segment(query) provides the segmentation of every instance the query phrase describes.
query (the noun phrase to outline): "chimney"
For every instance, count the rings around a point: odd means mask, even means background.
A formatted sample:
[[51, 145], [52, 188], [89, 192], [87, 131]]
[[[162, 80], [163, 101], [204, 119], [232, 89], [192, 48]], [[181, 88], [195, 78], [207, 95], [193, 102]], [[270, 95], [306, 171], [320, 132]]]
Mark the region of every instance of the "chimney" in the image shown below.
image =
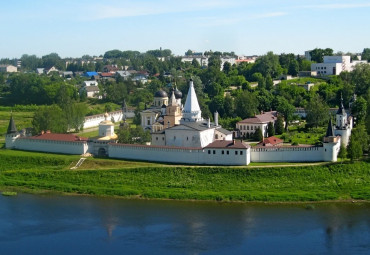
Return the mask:
[[210, 128], [210, 118], [208, 118], [207, 127]]
[[236, 143], [235, 139], [233, 139], [233, 145], [237, 144]]
[[167, 123], [168, 125], [168, 129], [170, 126], [170, 121], [168, 121]]
[[215, 126], [218, 126], [218, 114], [217, 110], [214, 114], [214, 120]]
[[47, 130], [46, 133], [49, 134], [52, 132], [49, 130]]
[[42, 130], [41, 133], [42, 136], [44, 134], [44, 130]]

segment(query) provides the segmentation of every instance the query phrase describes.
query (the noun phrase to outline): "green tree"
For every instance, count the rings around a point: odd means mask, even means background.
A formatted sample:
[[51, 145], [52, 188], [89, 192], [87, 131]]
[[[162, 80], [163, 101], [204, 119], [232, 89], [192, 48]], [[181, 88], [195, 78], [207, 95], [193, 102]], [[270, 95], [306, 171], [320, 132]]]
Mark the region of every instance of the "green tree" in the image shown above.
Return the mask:
[[279, 62], [279, 58], [278, 56], [273, 54], [274, 53], [270, 51], [265, 55], [257, 59], [253, 68], [254, 72], [258, 72], [262, 74], [265, 78], [269, 73], [271, 77], [275, 78], [279, 76], [282, 72], [282, 68]]
[[366, 60], [370, 62], [370, 48], [364, 48], [363, 53], [362, 51], [361, 58], [362, 60]]
[[326, 56], [332, 56], [333, 54], [333, 50], [330, 48], [323, 49], [317, 48], [316, 48], [310, 52], [311, 58], [311, 60], [316, 62], [318, 63], [322, 63], [323, 61], [323, 57]]
[[268, 125], [268, 130], [267, 128], [268, 136], [269, 137], [274, 136], [275, 134], [275, 128], [273, 122], [269, 122]]
[[347, 157], [347, 151], [346, 147], [342, 144], [341, 143], [339, 154], [338, 152], [338, 157], [342, 159], [343, 162], [343, 159]]
[[266, 84], [266, 86], [265, 86], [267, 90], [271, 90], [272, 89], [274, 85], [273, 80], [269, 74], [268, 74], [265, 80]]
[[306, 106], [305, 109], [307, 115], [306, 117], [306, 121], [309, 126], [314, 126], [316, 127], [321, 126], [327, 123], [329, 116], [329, 108], [327, 104], [325, 102], [318, 94], [314, 94]]
[[261, 127], [258, 127], [253, 134], [253, 138], [255, 141], [259, 141], [259, 142], [263, 141], [263, 134], [261, 129], [259, 128]]
[[258, 111], [257, 106], [258, 108], [258, 103], [257, 99], [254, 94], [251, 93], [247, 91], [243, 91], [238, 95], [236, 96], [235, 103], [236, 112], [237, 116], [241, 117], [242, 119], [251, 117], [255, 115]]
[[278, 134], [278, 135], [283, 133], [284, 131], [284, 121], [283, 116], [279, 114], [277, 118], [277, 120], [275, 126], [275, 133]]
[[68, 129], [68, 126], [67, 119], [63, 117], [60, 117], [64, 115], [64, 114], [61, 108], [57, 105], [53, 105], [49, 106], [40, 106], [36, 112], [35, 113], [32, 122], [33, 129], [35, 134], [39, 134], [42, 132], [40, 131], [45, 131], [49, 130], [54, 133], [66, 133]]
[[277, 111], [283, 115], [285, 120], [285, 129], [287, 132], [289, 124], [289, 123], [293, 118], [293, 114], [295, 111], [295, 107], [291, 104], [283, 97], [279, 97], [278, 100], [278, 104]]
[[363, 155], [364, 151], [368, 151], [369, 147], [369, 137], [363, 124], [358, 124], [352, 131], [349, 143], [347, 149], [348, 155], [351, 160], [357, 159], [361, 157]]
[[356, 101], [352, 104], [351, 108], [351, 112], [354, 117], [356, 118], [356, 122], [359, 123], [363, 122], [365, 120], [367, 112], [367, 101], [362, 97], [358, 97]]

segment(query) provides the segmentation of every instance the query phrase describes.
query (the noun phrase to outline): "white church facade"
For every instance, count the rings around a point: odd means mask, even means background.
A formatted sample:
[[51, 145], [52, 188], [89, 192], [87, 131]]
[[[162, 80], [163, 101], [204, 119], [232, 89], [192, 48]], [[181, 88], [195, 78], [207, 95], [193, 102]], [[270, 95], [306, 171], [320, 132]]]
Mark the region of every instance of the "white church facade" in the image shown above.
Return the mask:
[[174, 163], [178, 164], [205, 165], [247, 165], [251, 162], [316, 162], [323, 161], [336, 162], [340, 147], [341, 141], [348, 142], [352, 127], [352, 119], [348, 117], [344, 110], [342, 102], [337, 113], [335, 127], [330, 120], [322, 146], [303, 145], [295, 146], [266, 146], [260, 145], [252, 147], [242, 141], [234, 140], [231, 132], [222, 128], [218, 123], [218, 114], [215, 113], [214, 123], [203, 119], [192, 81], [190, 81], [188, 93], [179, 123], [161, 130], [153, 130], [151, 145], [125, 144], [117, 144], [117, 136], [114, 132], [114, 126], [107, 113], [104, 120], [99, 125], [99, 136], [95, 138], [83, 138], [70, 134], [53, 134], [47, 132], [33, 137], [26, 131], [18, 132], [11, 117], [6, 138], [6, 148], [13, 149], [82, 155], [88, 153], [95, 155], [103, 155], [113, 158]]

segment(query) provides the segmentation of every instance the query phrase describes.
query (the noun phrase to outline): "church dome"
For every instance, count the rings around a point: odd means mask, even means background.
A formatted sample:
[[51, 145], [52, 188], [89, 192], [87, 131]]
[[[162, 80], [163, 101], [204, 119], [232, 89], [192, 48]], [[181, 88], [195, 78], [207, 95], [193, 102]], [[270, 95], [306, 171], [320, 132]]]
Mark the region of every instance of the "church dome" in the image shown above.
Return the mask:
[[168, 97], [167, 93], [165, 91], [161, 90], [160, 90], [156, 92], [154, 96], [155, 97]]
[[175, 97], [177, 99], [181, 99], [182, 97], [182, 92], [180, 91], [176, 88], [174, 91]]

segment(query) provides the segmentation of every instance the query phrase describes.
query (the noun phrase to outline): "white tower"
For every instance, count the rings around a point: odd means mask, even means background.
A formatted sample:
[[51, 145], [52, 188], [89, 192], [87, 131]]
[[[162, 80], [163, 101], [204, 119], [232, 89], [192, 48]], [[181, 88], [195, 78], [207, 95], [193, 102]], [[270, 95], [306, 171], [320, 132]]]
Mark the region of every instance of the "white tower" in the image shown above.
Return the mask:
[[337, 129], [346, 129], [347, 121], [347, 114], [344, 108], [343, 103], [343, 99], [341, 96], [341, 102], [338, 110], [336, 114], [336, 125]]
[[104, 114], [105, 120], [101, 122], [100, 121], [99, 128], [99, 136], [102, 137], [110, 137], [115, 136], [114, 129], [114, 124], [109, 120], [108, 119], [109, 116], [108, 113], [106, 113]]
[[341, 102], [338, 110], [336, 114], [336, 120], [335, 135], [340, 135], [341, 137], [341, 141], [344, 146], [348, 145], [352, 127], [352, 119], [349, 120], [346, 112], [343, 105], [343, 99], [341, 96]]
[[11, 116], [8, 127], [6, 135], [6, 140], [5, 147], [8, 148], [13, 148], [15, 147], [15, 143], [17, 139], [20, 135], [16, 128], [15, 123], [12, 116]]
[[194, 80], [190, 79], [189, 84], [189, 88], [185, 104], [183, 111], [183, 116], [181, 120], [181, 123], [186, 122], [195, 122], [202, 121], [201, 112], [197, 98], [194, 88], [193, 81]]

